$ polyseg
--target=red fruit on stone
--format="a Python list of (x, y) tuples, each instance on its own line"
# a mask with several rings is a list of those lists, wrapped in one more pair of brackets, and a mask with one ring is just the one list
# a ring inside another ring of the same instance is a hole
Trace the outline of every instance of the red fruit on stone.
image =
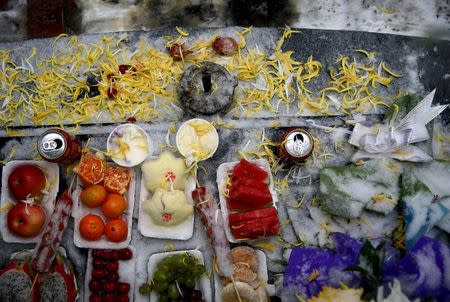
[(94, 293), (96, 293), (102, 290), (102, 286), (103, 287), (101, 282), (97, 280), (91, 280), (89, 283), (89, 289)]
[(133, 255), (132, 251), (128, 248), (124, 248), (124, 249), (119, 250), (120, 258), (120, 260), (128, 260), (132, 258), (133, 256)]
[(108, 88), (107, 93), (109, 99), (114, 99), (118, 92), (119, 91), (115, 88), (113, 87), (109, 87), (111, 88)]
[(116, 261), (112, 262), (110, 262), (106, 264), (106, 270), (108, 270), (110, 272), (114, 272), (118, 271), (119, 267), (119, 263)]
[(133, 67), (129, 65), (123, 64), (121, 65), (119, 65), (119, 73), (121, 74), (125, 74), (129, 69), (132, 72), (136, 72), (136, 69)]
[(134, 117), (130, 117), (125, 120), (130, 123), (134, 123), (138, 120)]
[(233, 54), (237, 52), (239, 47), (239, 46), (235, 39), (234, 39), (230, 37), (217, 37), (213, 43), (212, 48), (219, 54), (228, 56)]
[(17, 201), (24, 200), (28, 197), (38, 199), (41, 197), (42, 193), (46, 186), (46, 179), (45, 174), (41, 168), (35, 165), (29, 164), (22, 164), (24, 165), (17, 166), (11, 173), (8, 178), (8, 186), (9, 190), (13, 196)]
[(184, 45), (175, 44), (171, 46), (168, 48), (170, 54), (175, 61), (181, 60), (190, 54), (193, 51), (186, 49)]
[(116, 290), (118, 293), (123, 294), (128, 294), (128, 293), (130, 290), (130, 285), (129, 283), (119, 282), (117, 285)]

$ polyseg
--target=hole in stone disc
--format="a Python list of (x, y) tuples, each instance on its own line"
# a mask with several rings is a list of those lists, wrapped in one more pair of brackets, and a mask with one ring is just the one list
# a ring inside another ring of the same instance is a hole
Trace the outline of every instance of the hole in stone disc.
[(203, 74), (202, 76), (202, 80), (204, 91), (204, 92), (208, 93), (210, 92), (212, 87), (211, 76), (210, 74)]

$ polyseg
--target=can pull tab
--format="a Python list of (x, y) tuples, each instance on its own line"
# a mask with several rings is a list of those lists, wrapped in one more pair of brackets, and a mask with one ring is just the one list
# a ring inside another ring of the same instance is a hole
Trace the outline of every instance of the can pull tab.
[(304, 142), (304, 138), (303, 134), (297, 133), (299, 134), (295, 134), (294, 138), (294, 142), (297, 142), (298, 140), (302, 143)]
[(59, 139), (55, 139), (51, 141), (44, 142), (43, 146), (43, 150), (47, 151), (60, 149), (63, 145), (63, 144), (62, 140)]

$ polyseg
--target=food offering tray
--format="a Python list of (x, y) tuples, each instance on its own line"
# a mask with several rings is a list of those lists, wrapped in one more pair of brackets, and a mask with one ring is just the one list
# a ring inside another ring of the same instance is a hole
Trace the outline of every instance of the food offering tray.
[(90, 209), (83, 205), (79, 199), (80, 194), (83, 188), (80, 179), (77, 177), (77, 186), (72, 195), (74, 202), (74, 207), (72, 211), (72, 215), (74, 218), (74, 234), (73, 240), (76, 246), (81, 248), (108, 249), (119, 249), (127, 247), (131, 240), (133, 217), (133, 210), (134, 210), (136, 182), (135, 172), (133, 168), (127, 168), (131, 176), (131, 180), (128, 189), (124, 195), (127, 201), (126, 219), (128, 227), (128, 234), (125, 240), (117, 243), (108, 241), (105, 236), (95, 241), (84, 240), (80, 234), (78, 225), (81, 219), (88, 214), (96, 214), (104, 218), (100, 208)]
[[(50, 216), (53, 211), (56, 200), (56, 198), (59, 188), (59, 167), (57, 164), (44, 161), (28, 160), (16, 160), (8, 162), (3, 168), (2, 177), (2, 183), (0, 207), (5, 207), (11, 203), (16, 203), (8, 188), (8, 177), (14, 168), (22, 164), (31, 164), (36, 165), (45, 171), (45, 173), (47, 180), (47, 192), (43, 195), (42, 200), (38, 202), (44, 209), (46, 213), (46, 220), (41, 230), (42, 231), (47, 223)], [(22, 238), (15, 235), (10, 232), (7, 226), (7, 215), (8, 211), (0, 211), (0, 230), (2, 238), (5, 242), (28, 243), (35, 243), (39, 241), (41, 233), (35, 236), (31, 238)]]

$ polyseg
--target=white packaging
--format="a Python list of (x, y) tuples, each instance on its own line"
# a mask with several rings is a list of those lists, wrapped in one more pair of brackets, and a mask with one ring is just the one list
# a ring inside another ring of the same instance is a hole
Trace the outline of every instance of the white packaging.
[[(228, 162), (220, 165), (217, 171), (217, 181), (219, 196), (219, 201), (225, 228), (225, 232), (229, 242), (233, 243), (255, 241), (253, 240), (241, 240), (235, 239), (231, 232), (228, 217), (230, 211), (228, 210), (226, 197), (223, 193), (223, 189), (225, 185), (228, 175), (239, 162)], [(273, 206), (275, 209), (277, 208), (278, 198), (274, 188), (273, 179), (268, 161), (265, 159), (258, 159), (255, 160), (248, 161), (256, 165), (261, 168), (268, 173), (269, 177), (269, 190), (272, 196)]]
[[(118, 282), (124, 282), (130, 284), (130, 289), (128, 293), (129, 301), (132, 302), (134, 299), (135, 275), (136, 275), (136, 249), (131, 245), (127, 247), (132, 251), (133, 255), (132, 259), (126, 260), (118, 260), (119, 264), (119, 271), (118, 269), (119, 278)], [(90, 249), (88, 254), (87, 265), (85, 274), (84, 287), (84, 301), (88, 302), (89, 298), (92, 293), (89, 287), (89, 283), (91, 280), (91, 274), (93, 269), (92, 262), (93, 259), (92, 254), (92, 249)]]
[[(274, 286), (275, 285), (269, 284), (267, 283), (268, 279), (268, 273), (266, 260), (266, 256), (264, 252), (260, 250), (255, 250), (258, 258), (259, 265), (258, 267), (257, 278), (266, 284), (266, 289), (269, 295), (273, 295), (275, 291)], [(215, 297), (214, 301), (218, 302), (222, 302), (221, 293), (222, 289), (222, 285), (220, 281), (220, 277), (214, 269), (214, 281), (215, 293)]]
[(135, 198), (135, 172), (133, 168), (127, 168), (130, 173), (131, 178), (129, 187), (124, 196), (127, 201), (127, 208), (125, 213), (121, 217), (127, 221), (128, 227), (128, 234), (126, 239), (121, 242), (112, 242), (107, 240), (104, 234), (99, 240), (93, 241), (86, 240), (80, 235), (79, 228), (80, 221), (86, 214), (97, 214), (103, 219), (106, 225), (107, 221), (101, 210), (101, 206), (96, 208), (89, 208), (83, 205), (79, 199), (80, 194), (83, 188), (82, 184), (79, 178), (77, 178), (77, 185), (76, 190), (71, 194), (74, 201), (74, 205), (72, 215), (74, 218), (74, 242), (76, 246), (81, 248), (104, 249), (119, 249), (127, 247), (130, 243), (131, 240), (133, 213)]
[[(151, 280), (153, 275), (157, 268), (158, 263), (167, 256), (178, 254), (187, 253), (191, 254), (199, 260), (200, 264), (204, 264), (204, 260), (202, 252), (198, 250), (184, 250), (182, 251), (164, 252), (151, 255), (148, 262), (148, 279)], [(196, 280), (196, 284), (195, 289), (200, 290), (202, 293), (203, 299), (207, 302), (211, 302), (212, 296), (211, 291), (210, 280), (204, 273), (201, 277)], [(158, 294), (154, 291), (152, 291), (150, 297), (150, 302), (158, 302)]]
[(24, 164), (32, 164), (38, 166), (44, 170), (47, 180), (47, 186), (46, 190), (48, 193), (44, 193), (39, 204), (42, 206), (46, 213), (46, 220), (39, 234), (31, 238), (24, 238), (16, 236), (10, 232), (7, 226), (7, 210), (0, 212), (0, 230), (2, 238), (5, 242), (26, 243), (35, 243), (39, 241), (42, 232), (50, 217), (53, 212), (59, 187), (59, 166), (55, 163), (51, 163), (46, 161), (24, 160), (13, 160), (15, 161), (10, 161), (3, 167), (2, 178), (1, 201), (1, 208), (11, 203), (14, 204), (17, 202), (12, 196), (8, 187), (8, 178), (12, 171), (18, 166)]
[[(151, 199), (152, 193), (147, 190), (145, 186), (145, 179), (141, 174), (141, 179), (139, 199), (139, 209), (138, 228), (140, 232), (144, 237), (148, 237), (166, 239), (187, 240), (191, 238), (193, 234), (195, 214), (195, 212), (191, 217), (186, 219), (180, 224), (172, 226), (162, 226), (155, 223), (148, 213), (144, 209), (144, 205), (145, 201)], [(194, 205), (191, 194), (196, 187), (195, 181), (192, 177), (188, 177), (184, 189), (186, 196), (188, 202)]]

